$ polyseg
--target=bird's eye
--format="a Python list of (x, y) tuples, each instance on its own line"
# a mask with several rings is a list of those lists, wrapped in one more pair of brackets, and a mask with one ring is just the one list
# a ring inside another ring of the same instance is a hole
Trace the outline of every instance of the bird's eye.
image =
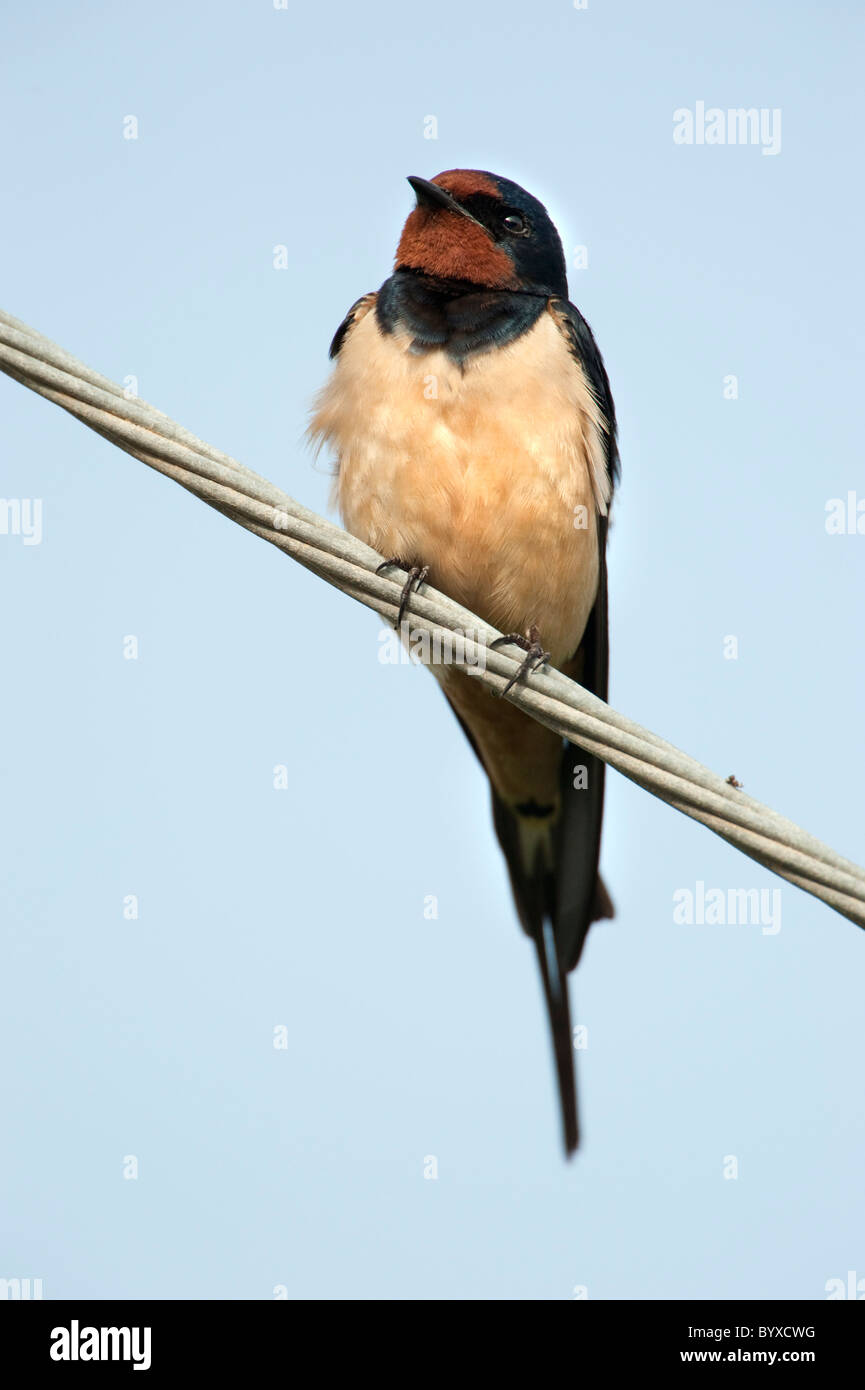
[(522, 215), (515, 213), (511, 213), (504, 217), (503, 224), (505, 230), (514, 235), (526, 235), (529, 230), (528, 225)]

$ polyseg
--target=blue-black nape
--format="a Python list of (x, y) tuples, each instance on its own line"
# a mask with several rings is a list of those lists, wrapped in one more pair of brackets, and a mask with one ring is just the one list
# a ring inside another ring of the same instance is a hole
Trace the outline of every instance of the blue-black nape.
[(568, 293), (566, 263), (560, 236), (544, 205), (519, 185), (508, 179), (485, 171), (479, 171), (496, 185), (500, 197), (484, 192), (476, 192), (459, 198), (459, 202), (484, 225), (511, 258), (523, 289), (552, 293), (567, 299)]

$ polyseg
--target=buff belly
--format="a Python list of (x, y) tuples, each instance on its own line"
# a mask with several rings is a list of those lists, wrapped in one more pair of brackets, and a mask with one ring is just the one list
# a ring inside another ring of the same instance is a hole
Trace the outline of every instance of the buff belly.
[(594, 406), (578, 364), (573, 360), (551, 316), (545, 314), (529, 332), (504, 348), (477, 355), (460, 368), (442, 352), (412, 354), (405, 337), (382, 334), (371, 311), (349, 333), (331, 378), (318, 400), (310, 434), (335, 450), (340, 468), (334, 492), (346, 529), (384, 554), (431, 565), (431, 583), (500, 629), (521, 632), (536, 622), (557, 666), (575, 652), (595, 598), (598, 577), (597, 480), (593, 472)]
[[(334, 494), (346, 528), (385, 556), (430, 566), (430, 583), (503, 632), (525, 632), (535, 624), (554, 665), (564, 666), (576, 652), (596, 596), (598, 580), (597, 511), (605, 505), (599, 466), (600, 440), (595, 402), (551, 315), (544, 313), (530, 331), (506, 347), (473, 356), (461, 367), (440, 351), (412, 354), (407, 337), (380, 332), (374, 312), (367, 312), (348, 333), (330, 380), (318, 398), (310, 433), (317, 442), (336, 451), (339, 467)], [(467, 677), (443, 671), (444, 688), (476, 738), (494, 785), (509, 802), (554, 795), (561, 744), (558, 739), (504, 702), (491, 703), (488, 694)]]

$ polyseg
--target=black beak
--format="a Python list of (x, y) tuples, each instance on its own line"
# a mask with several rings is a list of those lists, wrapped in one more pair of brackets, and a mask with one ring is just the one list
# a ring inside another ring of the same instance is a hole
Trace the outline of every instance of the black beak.
[(416, 194), (418, 207), (426, 207), (432, 209), (445, 209), (458, 213), (477, 225), (483, 226), (475, 217), (443, 188), (432, 182), (416, 176), (408, 176), (407, 180)]

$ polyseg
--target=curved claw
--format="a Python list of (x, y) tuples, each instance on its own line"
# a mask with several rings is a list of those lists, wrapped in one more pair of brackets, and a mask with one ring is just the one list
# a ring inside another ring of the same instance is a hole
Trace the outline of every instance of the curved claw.
[(429, 566), (409, 565), (399, 557), (392, 557), (377, 567), (375, 573), (380, 574), (389, 568), (397, 567), (407, 571), (407, 578), (401, 593), (397, 617), (397, 628), (401, 626), (410, 597), (413, 591), (417, 591), (429, 575)]
[(522, 677), (532, 674), (549, 661), (550, 653), (544, 650), (539, 640), (539, 629), (533, 625), (527, 636), (517, 633), (511, 633), (494, 640), (490, 645), (490, 650), (512, 643), (524, 651), (526, 655), (522, 663), (501, 692), (501, 697), (505, 696)]

